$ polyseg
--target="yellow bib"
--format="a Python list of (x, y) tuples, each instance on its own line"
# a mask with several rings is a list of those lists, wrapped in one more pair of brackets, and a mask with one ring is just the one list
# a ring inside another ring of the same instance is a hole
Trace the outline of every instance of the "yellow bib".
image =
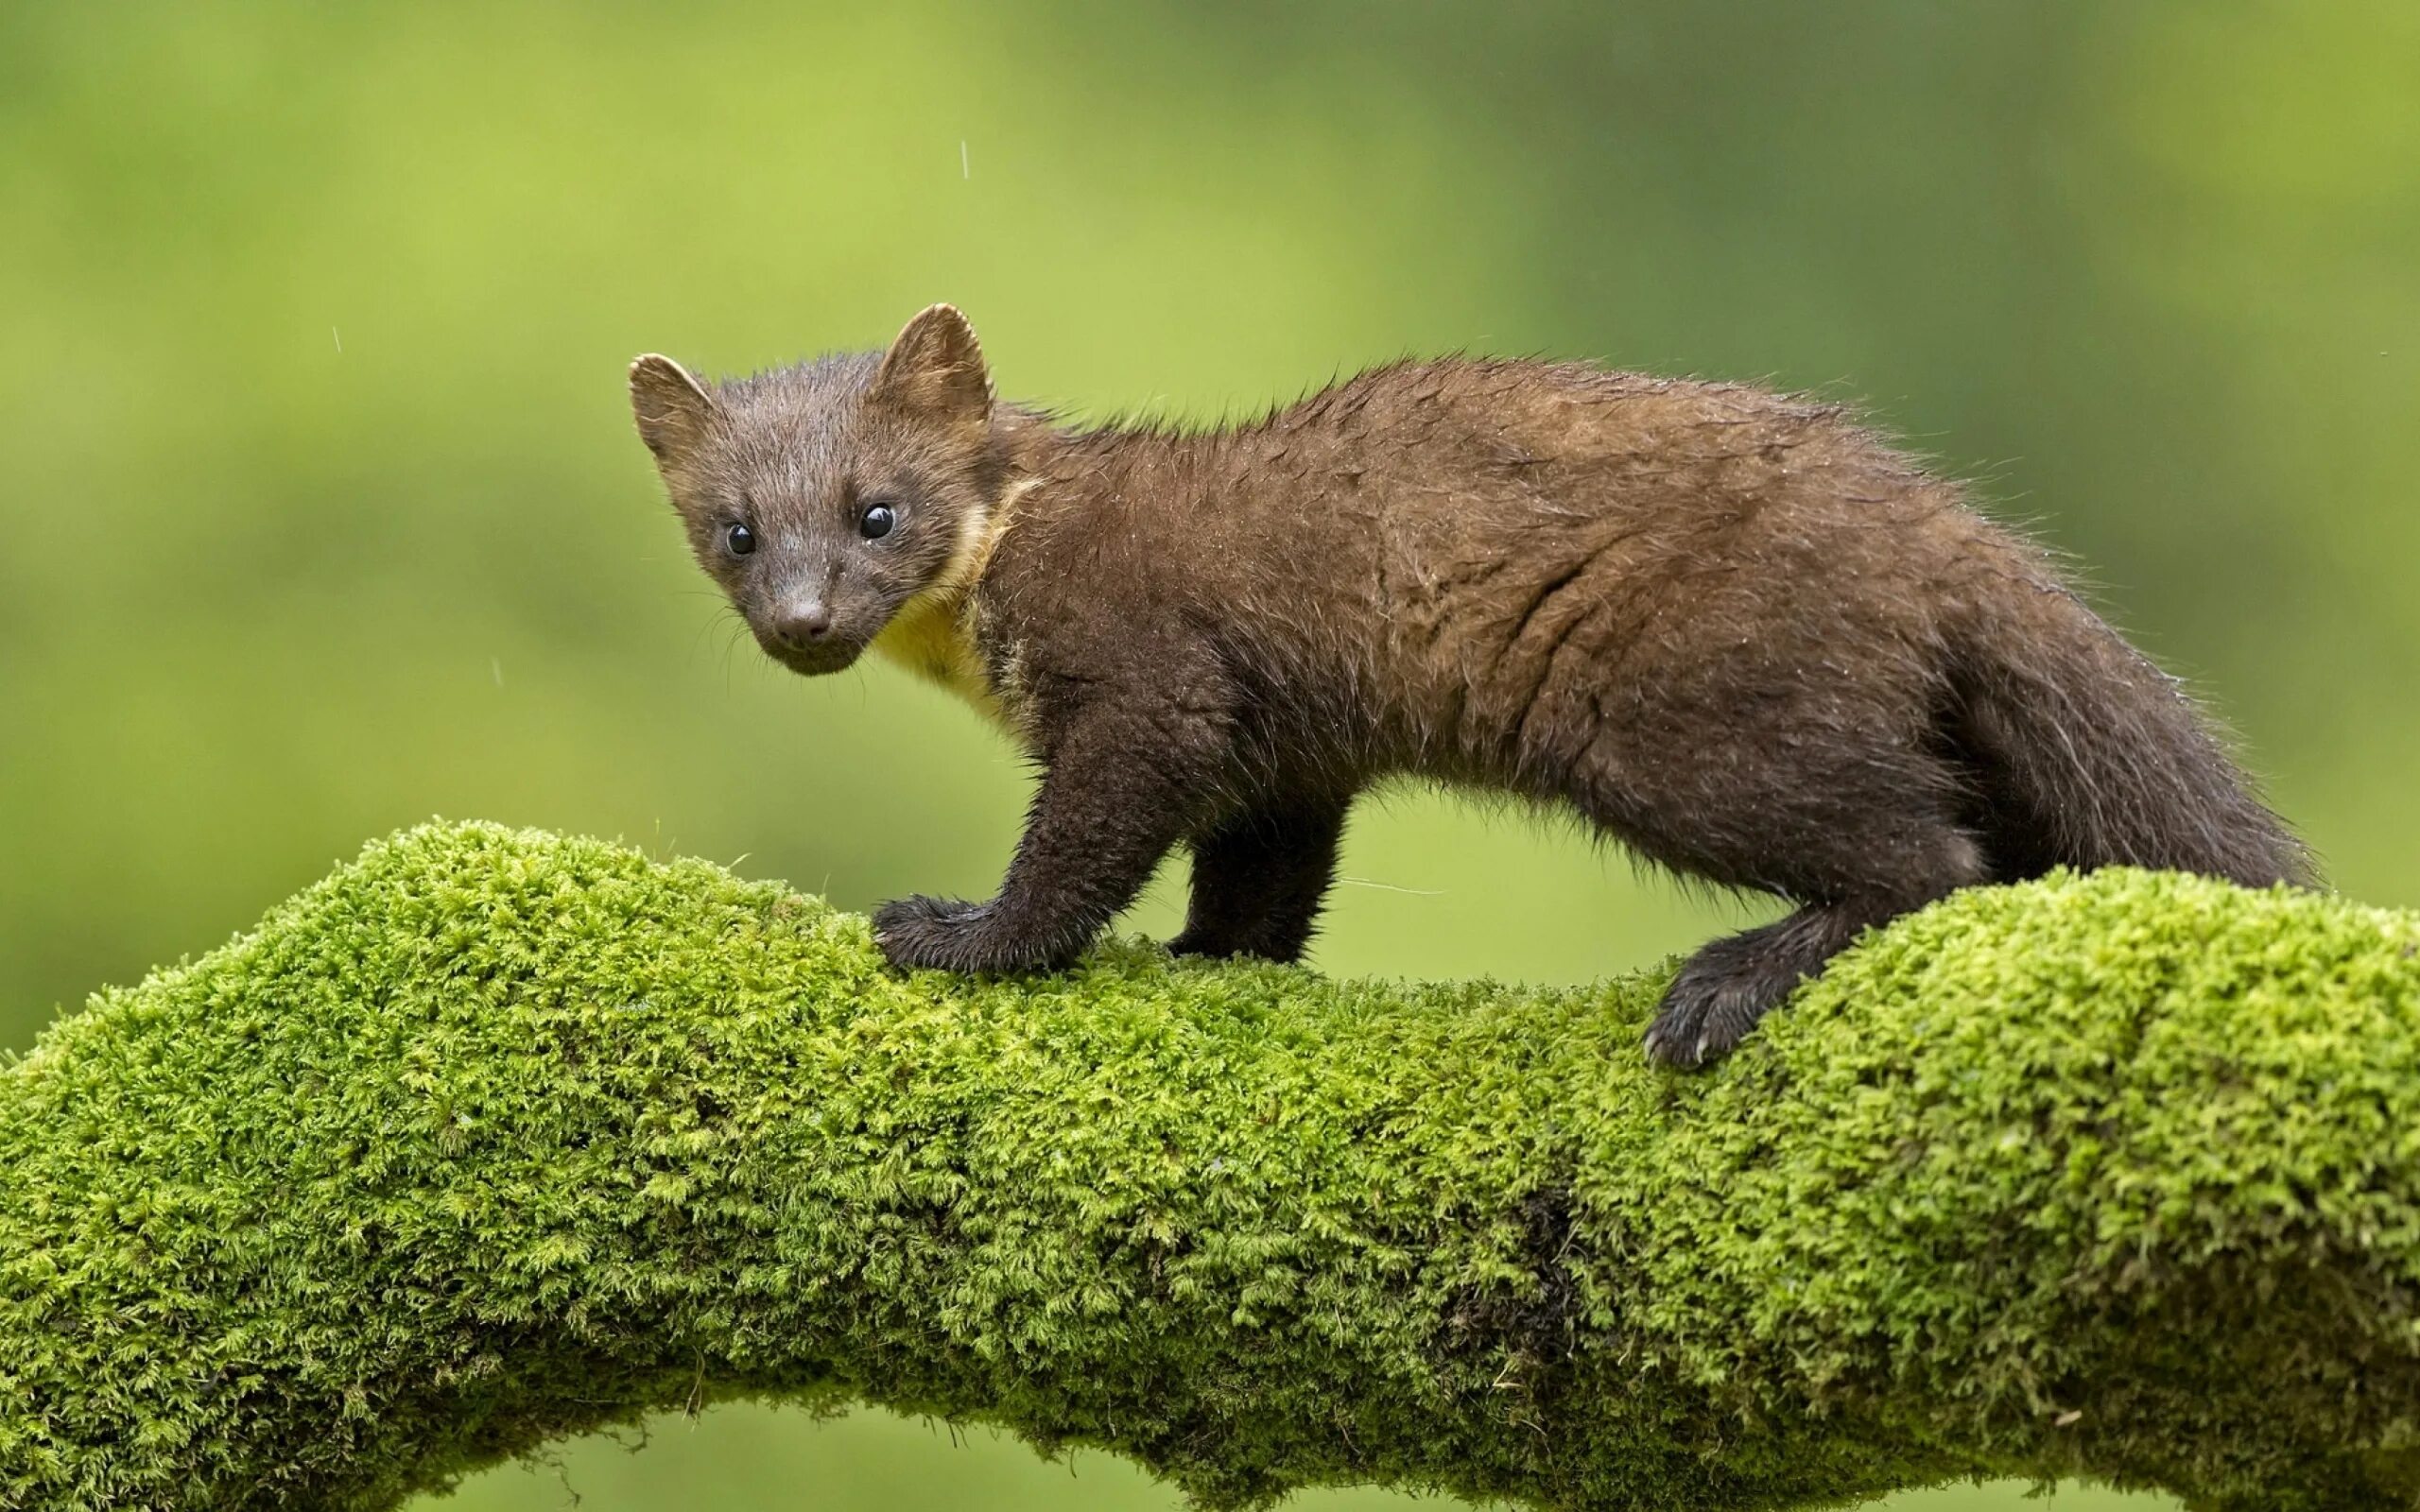
[(1005, 729), (1008, 723), (1003, 708), (988, 683), (974, 637), (973, 616), (963, 590), (926, 591), (906, 603), (872, 643), (873, 649), (900, 666), (960, 696), (988, 719)]

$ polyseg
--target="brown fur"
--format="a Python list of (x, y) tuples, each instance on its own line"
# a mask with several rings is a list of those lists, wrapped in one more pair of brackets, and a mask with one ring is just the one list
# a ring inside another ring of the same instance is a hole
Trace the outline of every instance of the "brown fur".
[[(1350, 802), (1376, 781), (1419, 777), (1561, 806), (1672, 870), (1794, 903), (1785, 919), (1703, 947), (1672, 984), (1648, 1045), (1679, 1065), (1718, 1056), (1859, 931), (1967, 885), (2116, 862), (2195, 870), (2256, 885), (2310, 879), (2305, 851), (2254, 795), (2179, 688), (2080, 603), (2042, 551), (1967, 509), (1959, 493), (1826, 406), (1755, 389), (1533, 362), (1413, 361), (1363, 373), (1248, 426), (1207, 432), (1065, 428), (993, 401), (973, 331), (941, 305), (912, 321), (885, 356), (835, 357), (708, 389), (660, 357), (633, 369), (637, 415), (700, 552), (769, 652), (803, 672), (837, 670), (875, 642), (969, 693), (1003, 718), (1045, 774), (1001, 893), (983, 904), (908, 899), (880, 911), (877, 936), (895, 963), (975, 971), (1050, 968), (1080, 953), (1177, 843), (1194, 850), (1193, 906), (1174, 950), (1295, 959), (1310, 936)], [(891, 503), (902, 524), (881, 541), (856, 535), (865, 500)], [(747, 521), (762, 545), (747, 558), (722, 549), (725, 527)], [(832, 620), (819, 636), (793, 633), (810, 600)]]

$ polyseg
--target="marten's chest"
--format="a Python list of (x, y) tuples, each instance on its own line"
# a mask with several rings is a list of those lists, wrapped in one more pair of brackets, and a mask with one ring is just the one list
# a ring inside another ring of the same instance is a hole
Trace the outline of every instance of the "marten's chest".
[(976, 638), (975, 610), (966, 595), (926, 593), (908, 603), (872, 642), (873, 649), (903, 668), (960, 696), (995, 726), (1014, 733), (1009, 712), (991, 685)]

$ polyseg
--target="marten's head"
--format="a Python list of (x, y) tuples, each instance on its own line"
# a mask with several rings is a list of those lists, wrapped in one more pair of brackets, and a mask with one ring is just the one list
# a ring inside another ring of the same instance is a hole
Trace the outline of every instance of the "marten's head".
[(654, 456), (702, 567), (722, 586), (766, 652), (797, 672), (818, 675), (846, 669), (902, 608), (927, 592), (947, 592), (972, 571), (1009, 470), (994, 424), (990, 380), (974, 331), (956, 308), (936, 304), (910, 320), (886, 352), (838, 355), (709, 387), (665, 355), (643, 355), (631, 368), (631, 399), (639, 434)]

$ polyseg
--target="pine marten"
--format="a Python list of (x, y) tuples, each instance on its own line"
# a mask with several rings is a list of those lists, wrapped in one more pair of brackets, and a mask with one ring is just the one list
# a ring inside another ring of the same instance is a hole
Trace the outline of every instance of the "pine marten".
[(2307, 850), (2259, 799), (2181, 689), (2081, 602), (2043, 550), (1968, 509), (1959, 490), (1877, 440), (1835, 406), (1757, 389), (1538, 361), (1411, 360), (1366, 371), (1245, 425), (1064, 427), (1040, 410), (995, 401), (975, 332), (952, 306), (920, 313), (884, 352), (838, 355), (710, 386), (659, 354), (631, 367), (633, 412), (697, 554), (772, 659), (809, 676), (849, 668), (869, 647), (962, 695), (1005, 728), (1044, 774), (998, 895), (980, 903), (911, 896), (878, 910), (875, 937), (896, 966), (987, 973), (1053, 969), (1080, 954), (1180, 843), (1193, 854), (1189, 913), (1172, 952), (1294, 961), (1309, 940), (1356, 795), (1389, 778), (1419, 778), (1565, 807), (1641, 856), (1695, 878), (1787, 901), (1786, 918), (1703, 946), (1671, 981), (1645, 1041), (1651, 1057), (1684, 1067), (1718, 1057), (1861, 931), (1965, 885), (2114, 863), (2195, 871), (2256, 886), (2313, 880)]

